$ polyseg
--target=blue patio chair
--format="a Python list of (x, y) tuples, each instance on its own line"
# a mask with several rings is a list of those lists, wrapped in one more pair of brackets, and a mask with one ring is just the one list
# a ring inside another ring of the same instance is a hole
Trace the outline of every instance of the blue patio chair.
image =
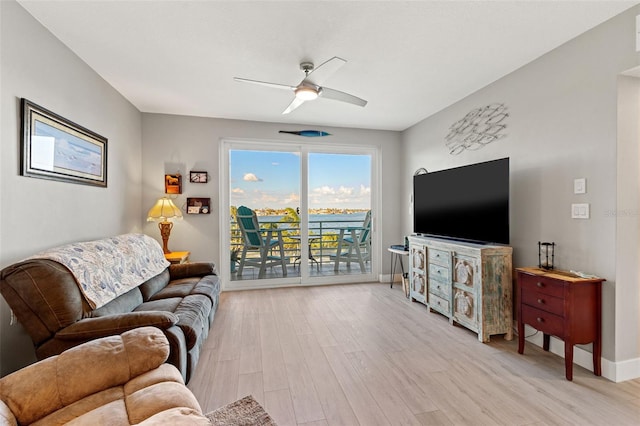
[[(335, 258), (335, 262), (334, 271), (338, 271), (340, 262), (345, 262), (349, 269), (352, 261), (358, 261), (362, 273), (366, 273), (365, 262), (370, 261), (371, 247), (371, 211), (368, 211), (361, 227), (353, 227), (342, 230), (341, 233), (342, 238), (338, 242), (338, 246)], [(350, 233), (345, 236), (346, 231)]]
[[(237, 275), (241, 276), (245, 266), (260, 267), (259, 271), (258, 278), (264, 278), (267, 266), (282, 265), (283, 276), (287, 275), (286, 263), (287, 259), (285, 257), (281, 231), (277, 229), (261, 230), (257, 217), (254, 211), (245, 206), (240, 206), (237, 210), (236, 219), (242, 234), (243, 242), (243, 247), (238, 270)], [(257, 252), (259, 257), (247, 257), (247, 252)], [(279, 249), (277, 253), (273, 253), (275, 249)]]

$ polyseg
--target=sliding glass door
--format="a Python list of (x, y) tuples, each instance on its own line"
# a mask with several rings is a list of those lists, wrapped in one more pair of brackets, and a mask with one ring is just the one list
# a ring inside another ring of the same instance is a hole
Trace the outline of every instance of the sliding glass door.
[(371, 155), (328, 152), (308, 152), (308, 212), (310, 259), (315, 265), (319, 275), (325, 276), (346, 275), (371, 275)]
[(222, 146), (221, 163), (226, 179), (221, 185), (221, 212), (227, 212), (221, 221), (221, 231), (229, 238), (221, 244), (223, 254), (228, 252), (228, 289), (262, 286), (369, 281), (375, 278), (377, 257), (375, 253), (376, 223), (374, 192), (377, 156), (374, 148), (302, 145), (232, 141), (225, 141)]
[(299, 275), (295, 269), (290, 268), (291, 258), (296, 256), (299, 244), (300, 226), (299, 213), (300, 187), (300, 156), (298, 152), (268, 150), (232, 149), (228, 151), (229, 159), (229, 204), (228, 208), (230, 224), (230, 264), (231, 280), (281, 279), (291, 275)]

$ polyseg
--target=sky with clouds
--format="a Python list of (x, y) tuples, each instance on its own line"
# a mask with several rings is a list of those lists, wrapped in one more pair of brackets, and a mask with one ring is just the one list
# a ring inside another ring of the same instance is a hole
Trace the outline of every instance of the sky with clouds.
[[(251, 208), (272, 208), (277, 209), (287, 207), (295, 208), (300, 206), (300, 154), (291, 152), (231, 150), (230, 155), (230, 182), (231, 186), (230, 201), (233, 206), (245, 205)], [(309, 153), (309, 208), (370, 208), (371, 166), (371, 157), (366, 155)]]

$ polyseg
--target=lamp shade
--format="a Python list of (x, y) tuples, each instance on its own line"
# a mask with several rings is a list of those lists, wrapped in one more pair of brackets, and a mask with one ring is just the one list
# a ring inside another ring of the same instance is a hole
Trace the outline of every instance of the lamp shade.
[(163, 198), (158, 199), (156, 203), (148, 212), (147, 216), (147, 221), (159, 221), (164, 222), (170, 219), (176, 219), (180, 220), (183, 218), (182, 211), (174, 204), (172, 200), (166, 197), (161, 197)]

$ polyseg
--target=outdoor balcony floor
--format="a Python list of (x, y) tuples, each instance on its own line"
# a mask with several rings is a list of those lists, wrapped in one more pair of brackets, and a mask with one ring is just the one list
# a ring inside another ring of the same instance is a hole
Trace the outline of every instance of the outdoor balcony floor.
[[(345, 275), (359, 275), (363, 273), (360, 268), (358, 262), (352, 262), (349, 268), (346, 263), (340, 262), (338, 271), (334, 271), (335, 262), (327, 258), (317, 264), (314, 262), (309, 264), (310, 277), (344, 276)], [(237, 272), (231, 273), (231, 281), (254, 280), (258, 279), (259, 267), (246, 266), (241, 276), (238, 276)], [(283, 278), (282, 266), (273, 266), (266, 269), (265, 276), (261, 279)], [(294, 266), (292, 259), (287, 265), (287, 278), (296, 277), (300, 276), (300, 265), (298, 261)], [(371, 273), (371, 262), (365, 262), (365, 274)]]

